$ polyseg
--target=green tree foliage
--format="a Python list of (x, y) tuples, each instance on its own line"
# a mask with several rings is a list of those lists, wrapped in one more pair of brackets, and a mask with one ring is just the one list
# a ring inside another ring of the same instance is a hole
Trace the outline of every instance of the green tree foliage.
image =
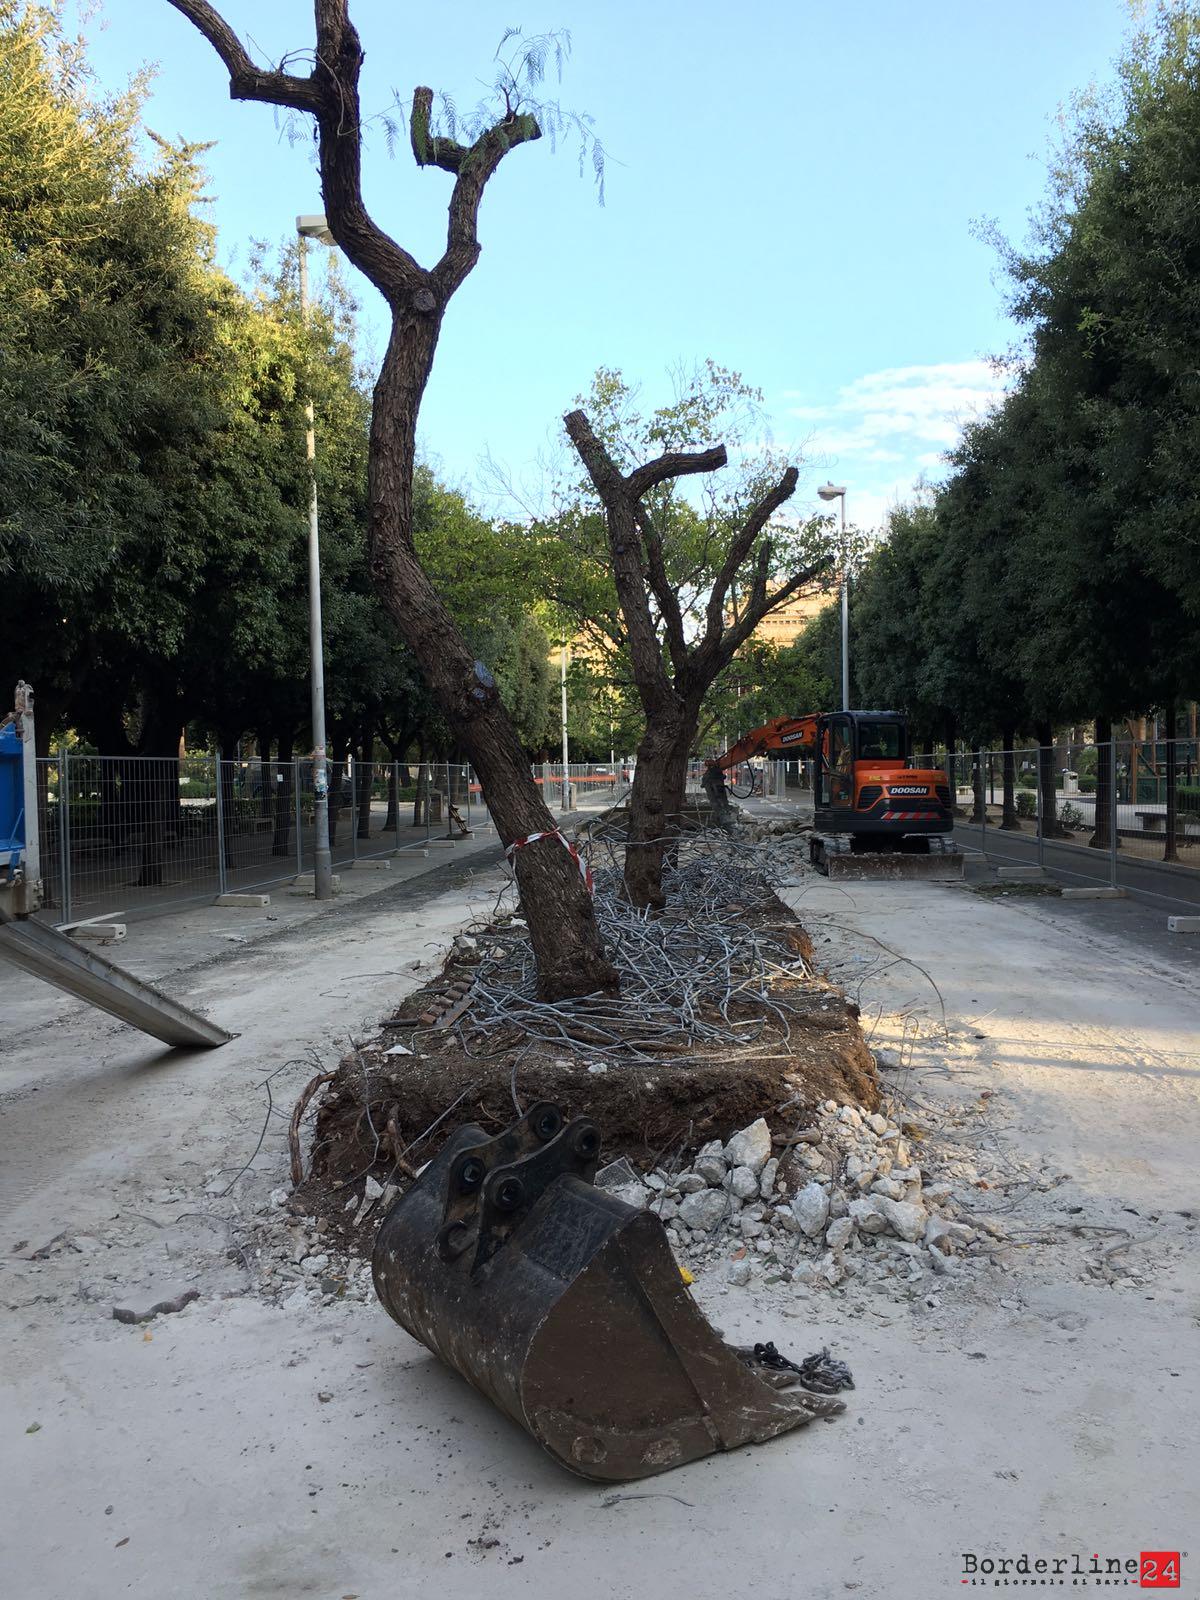
[[(367, 752), (377, 736), (399, 752), (415, 741), (446, 749), (445, 731), (369, 580), (365, 538), (368, 393), (355, 356), (354, 308), (333, 268), (306, 321), (300, 316), (294, 244), (278, 260), (259, 247), (245, 288), (214, 266), (211, 231), (198, 218), (202, 150), (159, 143), (149, 166), (137, 158), (141, 85), (113, 101), (97, 96), (81, 47), (66, 34), (58, 9), (0, 0), (0, 459), (0, 683), (26, 677), (39, 688), (41, 737), (67, 722), (105, 753), (172, 753), (183, 725), (228, 745), (245, 733), (303, 749), (309, 717), (307, 503), (303, 400), (311, 394), (316, 412), (329, 722), (337, 744)], [(503, 539), (465, 501), (422, 470), (417, 487), (418, 528), (457, 615), (481, 632), (481, 653), (497, 652), (497, 677), (522, 705), (522, 730), (532, 749), (544, 740), (549, 717), (543, 644), (514, 588), (496, 589)]]
[(932, 729), (942, 713), (974, 742), (1019, 730), (1118, 717), (1200, 694), (1200, 519), (1194, 465), (1200, 445), (1200, 16), (1196, 4), (1163, 4), (1128, 49), (1112, 94), (1080, 97), (1068, 118), (1029, 248), (1000, 247), (1011, 285), (1010, 309), (1026, 338), (1009, 396), (989, 418), (967, 430), (950, 461), (950, 477), (918, 526), (903, 518), (865, 572), (855, 609), (859, 670), (867, 699), (883, 692)]
[[(792, 643), (781, 647), (767, 641), (752, 638), (718, 680), (705, 705), (699, 745), (704, 753), (714, 753), (750, 730), (782, 715), (799, 715), (835, 708), (835, 681), (840, 683), (840, 636), (837, 629), (838, 607), (835, 603), (823, 608)], [(832, 669), (827, 658), (833, 652)]]

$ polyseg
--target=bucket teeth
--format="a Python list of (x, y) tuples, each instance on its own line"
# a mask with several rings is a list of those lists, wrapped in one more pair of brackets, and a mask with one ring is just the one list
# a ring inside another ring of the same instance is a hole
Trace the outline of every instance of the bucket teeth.
[[(566, 1124), (558, 1107), (542, 1102), (494, 1139), (472, 1124), (459, 1128), (381, 1224), (373, 1257), (374, 1284), (383, 1306), (398, 1323), (495, 1403), (565, 1467), (587, 1478), (619, 1482), (647, 1476), (718, 1451), (765, 1440), (844, 1409), (841, 1400), (800, 1387), (795, 1372), (727, 1346), (703, 1316), (682, 1280), (660, 1219), (593, 1185), (600, 1135), (587, 1117)], [(775, 1387), (780, 1377), (793, 1379), (793, 1387)]]

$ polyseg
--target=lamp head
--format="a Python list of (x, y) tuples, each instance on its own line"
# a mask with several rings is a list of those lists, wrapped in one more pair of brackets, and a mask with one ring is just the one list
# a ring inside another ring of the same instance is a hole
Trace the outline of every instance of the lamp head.
[(324, 214), (306, 214), (297, 216), (296, 221), (297, 232), (301, 237), (312, 239), (327, 246), (334, 246), (336, 242)]
[(846, 495), (846, 486), (836, 486), (831, 481), (817, 488), (818, 497), (825, 501), (830, 501)]

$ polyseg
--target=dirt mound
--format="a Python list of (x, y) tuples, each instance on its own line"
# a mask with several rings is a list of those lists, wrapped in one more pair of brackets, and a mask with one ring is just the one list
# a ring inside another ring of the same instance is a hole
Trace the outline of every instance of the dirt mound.
[(554, 1102), (570, 1117), (587, 1113), (600, 1127), (605, 1158), (626, 1156), (643, 1169), (680, 1158), (763, 1117), (780, 1136), (809, 1125), (826, 1099), (875, 1109), (879, 1093), (873, 1058), (862, 1037), (856, 1005), (813, 969), (811, 942), (792, 911), (778, 899), (756, 853), (701, 837), (672, 870), (672, 898), (661, 918), (645, 919), (626, 905), (615, 873), (596, 872), (596, 915), (622, 975), (621, 993), (547, 1005), (538, 1000), (527, 926), (512, 913), (457, 939), (440, 977), (405, 999), (376, 1040), (356, 1048), (340, 1062), (316, 1106), (310, 1172), (300, 1199), (340, 1233), (352, 1235), (369, 1221), (355, 1201), (380, 1185), (404, 1185), (460, 1124), (474, 1122), (492, 1136), (537, 1099)]
[[(469, 1120), (496, 1134), (514, 1120), (514, 1094), (522, 1109), (540, 1098), (561, 1106), (568, 1117), (586, 1114), (598, 1121), (606, 1159), (622, 1154), (648, 1169), (672, 1153), (693, 1151), (714, 1138), (722, 1139), (761, 1116), (781, 1135), (809, 1125), (826, 1098), (875, 1108), (879, 1092), (873, 1059), (862, 1037), (855, 1007), (837, 990), (816, 984), (788, 996), (788, 1034), (776, 1025), (763, 1030), (751, 1051), (722, 1051), (681, 1061), (598, 1063), (544, 1045), (481, 1061), (458, 1047), (427, 1054), (386, 1055), (393, 1032), (343, 1058), (318, 1105), (312, 1144), (312, 1168), (300, 1194), (307, 1208), (329, 1217), (342, 1233), (367, 1177), (403, 1185), (411, 1171), (430, 1159), (456, 1127)], [(411, 998), (404, 1012), (425, 1011), (446, 981)]]
[[(586, 1113), (599, 1123), (607, 1152), (651, 1164), (667, 1150), (697, 1146), (728, 1134), (763, 1115), (780, 1133), (808, 1123), (807, 1113), (828, 1097), (874, 1106), (878, 1096), (872, 1061), (854, 1019), (844, 1008), (842, 1018), (823, 1017), (792, 1042), (790, 1052), (738, 1060), (735, 1071), (721, 1058), (682, 1063), (607, 1065), (602, 1072), (563, 1055), (530, 1056), (520, 1063), (514, 1082), (522, 1110), (535, 1100), (553, 1100), (569, 1117)], [(361, 1050), (341, 1063), (319, 1108), (313, 1147), (313, 1174), (345, 1183), (370, 1172), (382, 1178), (403, 1152), (417, 1166), (431, 1157), (454, 1127), (471, 1120), (496, 1133), (514, 1120), (513, 1071), (509, 1061), (479, 1062), (462, 1055), (389, 1059), (380, 1052)], [(370, 1100), (364, 1105), (364, 1067)]]

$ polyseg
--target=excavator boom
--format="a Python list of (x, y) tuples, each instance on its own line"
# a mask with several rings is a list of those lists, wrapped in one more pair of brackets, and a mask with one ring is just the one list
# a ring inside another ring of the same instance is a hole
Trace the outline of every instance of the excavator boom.
[(819, 717), (816, 713), (798, 717), (780, 716), (742, 736), (735, 744), (708, 765), (722, 772), (763, 754), (787, 750), (791, 753), (811, 758), (817, 747)]

